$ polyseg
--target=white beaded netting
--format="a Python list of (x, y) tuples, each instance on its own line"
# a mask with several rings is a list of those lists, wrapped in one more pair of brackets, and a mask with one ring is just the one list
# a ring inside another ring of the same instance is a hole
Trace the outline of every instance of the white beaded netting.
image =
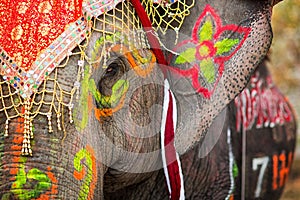
[[(194, 5), (195, 0), (181, 0), (177, 1), (171, 0), (162, 1), (156, 0), (158, 1), (141, 0), (141, 2), (144, 7), (146, 12), (149, 17), (153, 27), (156, 31), (160, 31), (162, 34), (166, 34), (168, 30), (172, 30), (175, 31), (177, 36), (179, 31), (181, 27), (184, 22), (186, 16), (190, 15), (190, 10)], [(177, 41), (176, 39), (175, 44)]]

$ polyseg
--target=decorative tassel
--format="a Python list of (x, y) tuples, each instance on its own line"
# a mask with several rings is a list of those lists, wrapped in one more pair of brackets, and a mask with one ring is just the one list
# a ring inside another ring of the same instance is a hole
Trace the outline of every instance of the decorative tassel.
[(5, 123), (5, 131), (4, 136), (7, 137), (8, 137), (8, 132), (9, 124), (9, 120), (7, 119)]
[(73, 116), (71, 115), (73, 115), (72, 112), (72, 111), (74, 104), (71, 103), (68, 107), (69, 111), (69, 122), (72, 123), (73, 123)]
[(30, 116), (31, 104), (29, 99), (26, 99), (24, 102), (24, 135), (22, 147), (22, 155), (31, 155), (32, 157), (32, 151), (30, 141), (33, 137), (32, 126), (32, 124)]
[(58, 113), (57, 116), (57, 127), (60, 132), (62, 130), (61, 125), (60, 116), (61, 118), (61, 113)]
[(52, 116), (51, 118), (52, 114), (51, 112), (47, 114), (48, 124), (48, 132), (51, 133), (53, 132), (52, 124), (51, 119), (52, 121)]

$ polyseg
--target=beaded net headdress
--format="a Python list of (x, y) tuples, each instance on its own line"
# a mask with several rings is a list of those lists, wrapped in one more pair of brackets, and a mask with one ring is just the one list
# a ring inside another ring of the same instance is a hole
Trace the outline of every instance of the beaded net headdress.
[[(138, 45), (144, 48), (150, 48), (144, 33), (139, 19), (129, 1), (121, 2), (123, 0), (80, 0), (50, 1), (34, 0), (25, 2), (20, 0), (8, 0), (0, 4), (0, 100), (0, 116), (5, 118), (5, 137), (9, 134), (9, 123), (13, 118), (21, 117), (24, 122), (24, 136), (22, 150), (22, 155), (32, 155), (31, 145), (30, 141), (33, 137), (33, 123), (36, 115), (44, 115), (48, 120), (48, 131), (53, 133), (52, 120), (55, 116), (57, 129), (64, 131), (64, 122), (73, 123), (72, 112), (74, 102), (80, 95), (80, 82), (84, 73), (84, 68), (87, 64), (93, 71), (93, 63), (102, 62), (104, 67), (109, 54), (105, 45), (110, 46), (115, 43), (123, 44), (126, 40), (128, 48)], [(175, 3), (167, 1), (153, 1), (142, 0), (141, 2), (153, 23), (155, 30), (165, 33), (167, 29), (173, 29), (178, 33), (185, 16), (189, 14), (189, 10), (193, 4), (189, 5), (183, 0)], [(74, 77), (73, 84), (67, 88), (62, 85), (59, 70), (67, 67), (72, 56), (79, 56), (80, 58), (77, 63), (77, 76)], [(97, 51), (94, 57), (86, 52), (90, 37), (95, 32), (101, 33), (102, 37), (94, 44), (94, 48), (101, 46)], [(66, 112), (70, 113), (68, 119), (62, 114)], [(129, 32), (123, 33), (124, 28)]]

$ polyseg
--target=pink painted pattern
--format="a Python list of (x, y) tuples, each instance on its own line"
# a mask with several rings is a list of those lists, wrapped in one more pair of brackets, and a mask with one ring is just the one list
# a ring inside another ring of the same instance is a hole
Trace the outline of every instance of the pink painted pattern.
[[(231, 58), (241, 47), (251, 31), (251, 27), (244, 27), (233, 24), (223, 25), (221, 18), (211, 6), (207, 5), (197, 20), (192, 31), (191, 39), (185, 40), (180, 43), (175, 47), (174, 51), (182, 53), (176, 58), (175, 64), (185, 64), (189, 69), (181, 69), (174, 67), (170, 67), (169, 70), (183, 77), (190, 79), (193, 87), (198, 93), (202, 94), (205, 98), (209, 98), (213, 93), (224, 71), (226, 61), (230, 60)], [(202, 76), (206, 82), (205, 86), (200, 84), (199, 77)]]
[(290, 108), (286, 99), (279, 91), (274, 85), (270, 76), (267, 76), (265, 84), (263, 82), (264, 80), (260, 77), (258, 72), (251, 77), (250, 83), (251, 85), (251, 89), (247, 88), (243, 90), (241, 94), (235, 99), (235, 104), (237, 109), (236, 116), (236, 127), (237, 131), (241, 131), (242, 127), (247, 131), (253, 127), (259, 128), (266, 127), (273, 127), (276, 125), (282, 125), (287, 122), (291, 122), (293, 119), (292, 111)]

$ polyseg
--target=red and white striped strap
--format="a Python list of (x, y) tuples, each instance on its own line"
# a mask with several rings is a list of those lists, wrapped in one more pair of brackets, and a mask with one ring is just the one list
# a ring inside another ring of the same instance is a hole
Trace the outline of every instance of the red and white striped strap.
[(163, 166), (165, 175), (169, 193), (170, 200), (184, 200), (184, 187), (183, 176), (181, 168), (180, 160), (175, 148), (174, 140), (177, 120), (177, 115), (176, 102), (174, 96), (169, 88), (169, 84), (166, 78), (166, 68), (165, 68), (168, 64), (160, 47), (160, 44), (154, 33), (151, 22), (149, 18), (139, 0), (130, 0), (137, 13), (145, 31), (150, 45), (152, 50), (156, 57), (156, 59), (159, 64), (159, 66), (164, 74), (165, 79), (164, 100), (161, 129), (161, 143)]
[(171, 200), (185, 200), (184, 192), (184, 188), (183, 175), (180, 161), (178, 153), (176, 151), (174, 141), (177, 119), (177, 112), (176, 101), (173, 94), (170, 89), (166, 78), (164, 84), (164, 98), (162, 118), (161, 129), (161, 143), (162, 157), (164, 172), (169, 192), (169, 196)]

